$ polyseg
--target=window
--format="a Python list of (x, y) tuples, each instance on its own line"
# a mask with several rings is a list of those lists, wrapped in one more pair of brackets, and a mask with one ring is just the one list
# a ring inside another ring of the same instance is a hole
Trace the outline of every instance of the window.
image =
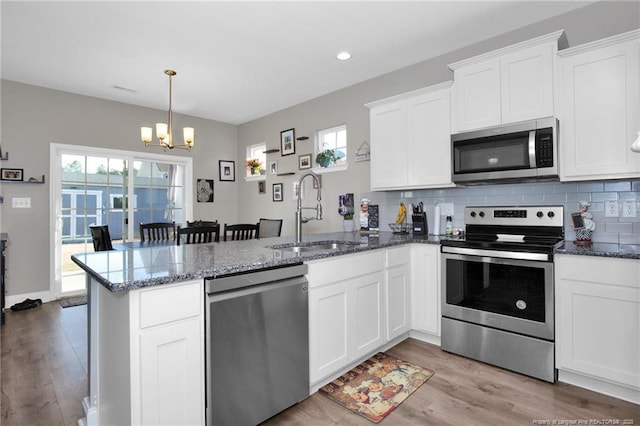
[(246, 169), (246, 175), (247, 177), (256, 175), (255, 169), (252, 172), (252, 168), (248, 166), (248, 160), (258, 160), (259, 165), (259, 172), (257, 175), (264, 175), (266, 168), (266, 143), (262, 142), (264, 143), (256, 144), (247, 147), (246, 154), (246, 159), (247, 161), (244, 165)]
[[(339, 126), (317, 131), (316, 145), (314, 155), (314, 163), (318, 166), (325, 168), (329, 168), (347, 165), (347, 132), (346, 125)], [(328, 152), (329, 155), (324, 156), (320, 161), (316, 161), (319, 153)]]

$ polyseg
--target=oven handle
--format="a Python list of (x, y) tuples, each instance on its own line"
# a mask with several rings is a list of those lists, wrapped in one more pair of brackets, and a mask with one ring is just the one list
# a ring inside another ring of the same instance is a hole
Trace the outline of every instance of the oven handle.
[(547, 261), (551, 260), (549, 254), (541, 253), (518, 252), (495, 250), (490, 250), (470, 248), (458, 247), (442, 246), (442, 253), (449, 253), (476, 256), (481, 256), (498, 258), (522, 260)]

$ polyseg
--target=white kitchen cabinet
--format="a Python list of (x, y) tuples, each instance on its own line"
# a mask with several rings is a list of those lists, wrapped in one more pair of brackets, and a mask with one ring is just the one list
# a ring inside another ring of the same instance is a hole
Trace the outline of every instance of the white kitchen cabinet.
[(503, 124), (546, 117), (554, 115), (554, 71), (556, 54), (563, 31), (553, 33), (448, 65), (454, 71), (454, 84), (452, 90), (452, 132), (455, 133)]
[(371, 190), (381, 190), (443, 187), (454, 186), (451, 181), (450, 120), (450, 82), (369, 103), (366, 105), (370, 110), (371, 159), (370, 164)]
[(87, 419), (90, 424), (122, 424), (153, 425), (164, 424), (203, 425), (205, 420), (204, 382), (204, 280), (196, 280), (179, 283), (120, 292), (111, 292), (92, 279), (90, 294), (91, 311), (90, 374), (91, 378), (90, 405)]
[(411, 309), (412, 315), (412, 329), (419, 334), (414, 337), (434, 343), (440, 344), (441, 297), (440, 258), (440, 246), (429, 244), (413, 244), (411, 248), (411, 281), (412, 303)]
[(409, 332), (411, 328), (411, 270), (410, 266), (411, 256), (411, 250), (409, 246), (404, 246), (386, 250), (385, 286), (386, 290), (385, 294), (386, 304), (386, 334), (387, 342)]
[(383, 293), (384, 289), (384, 249), (325, 259), (308, 262), (309, 300), (310, 383), (314, 384), (374, 351), (385, 343), (385, 338), (383, 325), (384, 317)]
[(630, 32), (573, 48), (560, 52), (560, 109), (559, 113), (560, 127), (560, 173), (562, 181), (629, 178), (637, 177), (640, 172), (640, 154), (632, 152), (630, 148), (640, 130), (640, 30)]
[(565, 255), (556, 255), (555, 261), (556, 333), (556, 361), (560, 380), (640, 404), (640, 264), (639, 260)]

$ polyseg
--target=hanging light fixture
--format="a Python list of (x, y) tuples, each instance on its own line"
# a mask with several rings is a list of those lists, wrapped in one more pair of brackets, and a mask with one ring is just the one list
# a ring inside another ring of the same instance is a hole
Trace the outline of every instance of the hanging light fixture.
[(172, 109), (172, 78), (177, 73), (173, 70), (167, 69), (163, 72), (169, 76), (169, 100), (168, 123), (156, 123), (156, 136), (158, 140), (158, 143), (153, 143), (153, 131), (151, 127), (141, 127), (141, 138), (145, 145), (146, 146), (155, 146), (162, 147), (164, 150), (177, 148), (191, 150), (194, 144), (194, 128), (190, 127), (183, 127), (183, 135), (184, 143), (180, 145), (174, 145), (173, 140)]

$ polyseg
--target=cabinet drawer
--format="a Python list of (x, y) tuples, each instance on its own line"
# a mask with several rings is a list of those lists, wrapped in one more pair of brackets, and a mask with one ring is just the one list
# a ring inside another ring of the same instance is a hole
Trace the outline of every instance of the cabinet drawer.
[(308, 276), (310, 289), (323, 285), (349, 279), (382, 270), (384, 266), (384, 250), (376, 250), (367, 252), (335, 257), (332, 258), (308, 262)]
[(166, 323), (199, 315), (203, 304), (202, 298), (204, 290), (202, 280), (196, 280), (191, 282), (168, 287), (164, 286), (147, 290), (142, 290), (140, 294), (140, 327), (144, 328)]
[(386, 267), (393, 267), (406, 264), (410, 262), (410, 247), (406, 246), (402, 246), (404, 247), (393, 248), (386, 250)]
[(566, 255), (557, 257), (561, 267), (559, 270), (560, 277), (564, 280), (568, 280), (621, 286), (635, 288), (640, 288), (640, 261), (632, 259), (606, 258), (601, 258), (589, 256), (582, 256)]

